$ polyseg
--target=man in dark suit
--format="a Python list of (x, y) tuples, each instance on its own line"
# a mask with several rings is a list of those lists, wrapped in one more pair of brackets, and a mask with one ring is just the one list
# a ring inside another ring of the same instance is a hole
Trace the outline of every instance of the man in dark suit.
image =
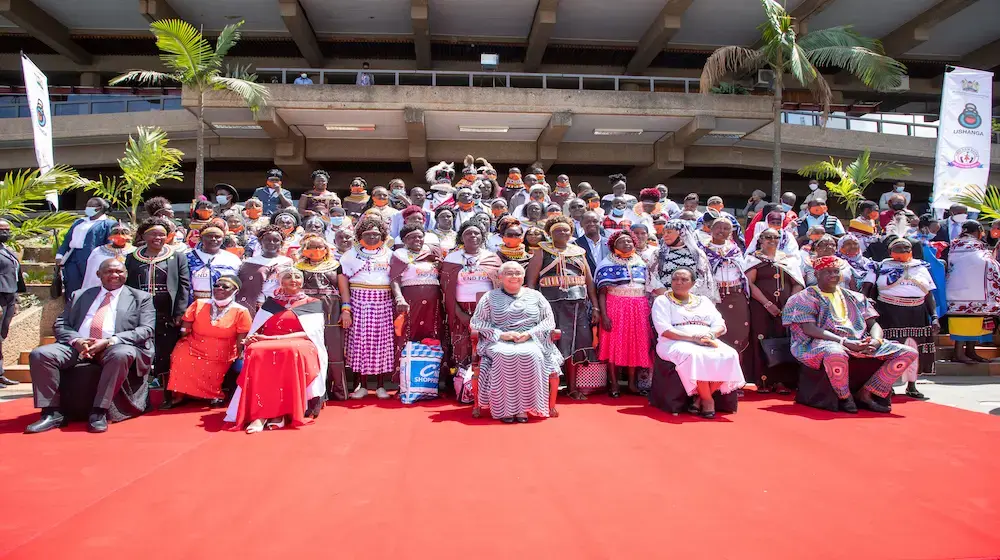
[(17, 311), (16, 300), (17, 293), (26, 291), (18, 258), (6, 245), (11, 236), (11, 227), (8, 221), (0, 218), (0, 387), (18, 385), (17, 381), (12, 380), (4, 376), (2, 343), (8, 334), (11, 321)]
[(584, 231), (584, 235), (576, 239), (576, 244), (584, 249), (586, 253), (586, 258), (592, 274), (596, 272), (597, 267), (603, 259), (609, 253), (608, 240), (602, 233), (600, 225), (600, 219), (596, 213), (589, 211), (584, 213), (580, 219), (580, 223), (581, 227)]
[[(41, 409), (41, 419), (26, 428), (25, 433), (40, 433), (63, 425), (66, 420), (60, 410), (60, 378), (63, 373), (73, 374), (73, 367), (82, 361), (90, 361), (101, 366), (102, 370), (88, 423), (88, 431), (98, 433), (107, 431), (108, 409), (119, 404), (112, 402), (123, 387), (132, 388), (127, 379), (133, 367), (143, 386), (153, 358), (153, 341), (155, 314), (151, 295), (124, 285), (127, 275), (124, 265), (113, 258), (102, 262), (97, 273), (101, 280), (101, 286), (75, 292), (54, 325), (56, 343), (38, 347), (30, 353), (30, 368), (33, 384), (35, 406)], [(145, 408), (146, 390), (134, 392), (139, 402), (127, 402), (129, 406), (141, 413)]]
[(960, 204), (954, 204), (949, 209), (949, 217), (939, 222), (940, 228), (932, 241), (939, 241), (949, 243), (953, 240), (961, 236), (962, 230), (962, 225), (968, 218), (968, 208)]

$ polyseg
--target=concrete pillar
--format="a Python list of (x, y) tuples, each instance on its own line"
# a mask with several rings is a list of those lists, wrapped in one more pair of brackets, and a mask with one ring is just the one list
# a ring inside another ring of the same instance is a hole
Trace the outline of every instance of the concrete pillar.
[(100, 87), (104, 85), (100, 73), (96, 72), (84, 72), (80, 74), (80, 81), (79, 85), (85, 87)]

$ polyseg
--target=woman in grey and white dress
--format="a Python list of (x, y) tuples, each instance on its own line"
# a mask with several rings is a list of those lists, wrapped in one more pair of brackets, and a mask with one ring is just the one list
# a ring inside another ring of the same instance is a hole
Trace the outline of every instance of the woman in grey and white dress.
[(489, 408), (492, 417), (506, 423), (527, 422), (527, 414), (543, 417), (559, 415), (554, 407), (550, 407), (549, 396), (550, 377), (559, 375), (563, 359), (558, 349), (551, 341), (551, 332), (555, 329), (554, 316), (548, 302), (538, 291), (523, 287), (525, 271), (518, 263), (510, 261), (500, 266), (499, 275), (502, 287), (488, 292), (479, 302), (470, 323), (471, 329), (479, 334), (478, 352), (481, 357), (478, 387), (479, 404)]

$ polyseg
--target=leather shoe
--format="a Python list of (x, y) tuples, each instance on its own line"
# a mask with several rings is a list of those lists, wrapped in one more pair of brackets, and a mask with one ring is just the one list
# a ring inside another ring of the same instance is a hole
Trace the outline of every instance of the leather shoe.
[(89, 417), (87, 431), (91, 433), (105, 433), (108, 429), (108, 425), (106, 415), (98, 414), (91, 414)]
[(890, 407), (878, 403), (873, 400), (871, 393), (866, 390), (860, 390), (856, 396), (857, 398), (857, 402), (863, 407), (873, 412), (880, 413), (889, 413), (892, 411)]
[(7, 378), (4, 374), (0, 374), (0, 386), (12, 386), (17, 385), (21, 382)]
[(39, 420), (31, 424), (26, 427), (24, 433), (29, 434), (41, 433), (47, 431), (60, 427), (65, 426), (66, 422), (64, 416), (60, 413), (51, 413), (47, 414), (43, 414)]
[(845, 412), (852, 414), (858, 414), (858, 409), (856, 404), (851, 396), (844, 399), (840, 399), (838, 405), (839, 410)]
[(226, 407), (226, 402), (225, 398), (218, 398), (212, 399), (208, 402), (209, 408), (221, 408)]

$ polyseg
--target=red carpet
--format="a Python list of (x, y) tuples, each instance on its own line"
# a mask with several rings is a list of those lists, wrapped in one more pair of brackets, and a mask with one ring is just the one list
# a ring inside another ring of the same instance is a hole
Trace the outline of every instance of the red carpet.
[(747, 398), (737, 414), (714, 422), (657, 412), (633, 397), (614, 402), (601, 397), (586, 403), (562, 403), (562, 417), (515, 426), (470, 419), (468, 408), (441, 401), (408, 407), (369, 399), (361, 405), (327, 407), (316, 425), (252, 436), (220, 430), (222, 412), (188, 408), (112, 425), (107, 435), (86, 434), (81, 426), (29, 437), (19, 433), (36, 417), (29, 398), (0, 405), (0, 557), (13, 559), (204, 558), (586, 558), (829, 559), (836, 558), (919, 559), (1000, 557), (1000, 418), (898, 398), (891, 417), (834, 415), (792, 404), (789, 400)]

